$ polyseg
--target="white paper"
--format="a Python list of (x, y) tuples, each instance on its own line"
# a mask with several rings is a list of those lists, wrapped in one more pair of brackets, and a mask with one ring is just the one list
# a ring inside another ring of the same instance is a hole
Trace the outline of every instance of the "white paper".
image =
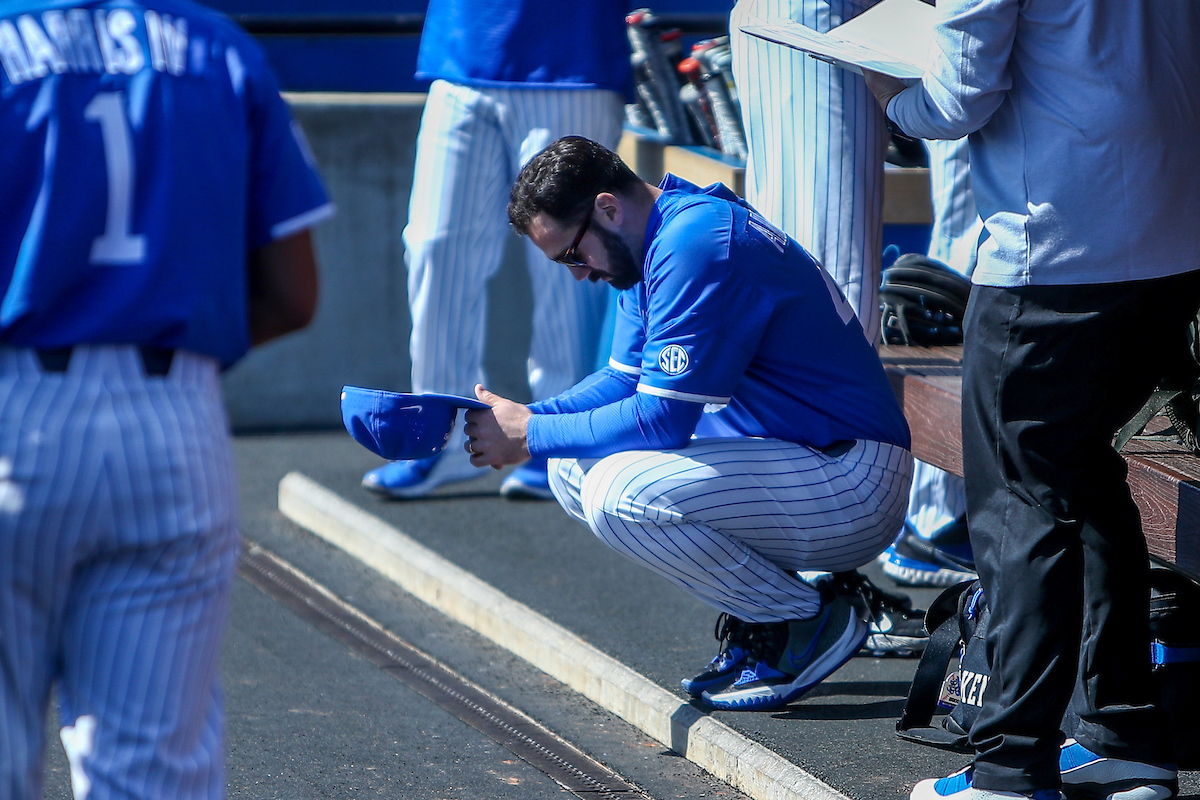
[(920, 78), (928, 64), (935, 18), (935, 8), (921, 0), (884, 0), (858, 16), (826, 33), (819, 33), (798, 23), (786, 20), (772, 20), (759, 24), (742, 26), (742, 32), (806, 52), (812, 56), (858, 73), (864, 68), (902, 79)]

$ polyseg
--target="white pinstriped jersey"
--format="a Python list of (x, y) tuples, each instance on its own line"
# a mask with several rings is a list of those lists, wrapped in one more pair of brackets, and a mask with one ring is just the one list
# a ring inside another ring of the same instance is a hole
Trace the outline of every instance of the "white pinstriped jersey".
[[(823, 33), (863, 12), (877, 0), (738, 0), (731, 16), (731, 41), (748, 144), (746, 194), (748, 201), (809, 250), (835, 278), (856, 311), (871, 342), (878, 339), (883, 163), (886, 122), (862, 78), (793, 50), (742, 34), (738, 26), (765, 19), (787, 18)], [(975, 210), (964, 141), (929, 143), (934, 220), (929, 255), (968, 275), (974, 266), (981, 223)], [(960, 513), (963, 507), (961, 480), (923, 463), (915, 470), (911, 519), (926, 536)]]
[(730, 34), (734, 71), (747, 138), (746, 199), (771, 222), (797, 241), (831, 274), (858, 315), (868, 341), (877, 346), (880, 337), (878, 297), (882, 252), (883, 163), (887, 137), (886, 118), (860, 76), (814, 59), (801, 52), (741, 33), (740, 26), (772, 19), (789, 19), (823, 33), (869, 9), (877, 0), (738, 0), (731, 13)]
[(968, 139), (964, 138), (956, 140), (930, 140), (925, 142), (929, 157), (931, 203), (933, 208), (933, 221), (928, 255), (970, 278), (977, 261), (979, 240), (984, 228), (978, 213), (972, 188)]

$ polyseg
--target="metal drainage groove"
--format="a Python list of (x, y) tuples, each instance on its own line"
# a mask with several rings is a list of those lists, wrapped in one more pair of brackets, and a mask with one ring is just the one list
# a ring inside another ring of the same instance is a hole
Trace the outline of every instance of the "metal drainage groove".
[(508, 704), (476, 686), (402, 640), (263, 547), (246, 540), (238, 567), (238, 574), (308, 622), (515, 754), (579, 797), (647, 798), (640, 789)]

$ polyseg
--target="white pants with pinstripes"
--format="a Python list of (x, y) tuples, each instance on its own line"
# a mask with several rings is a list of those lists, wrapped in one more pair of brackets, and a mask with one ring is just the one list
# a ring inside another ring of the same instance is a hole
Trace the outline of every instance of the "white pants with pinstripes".
[[(958, 140), (930, 140), (925, 143), (929, 154), (931, 197), (934, 216), (928, 255), (969, 277), (977, 262), (978, 241), (983, 231), (983, 224), (978, 214), (971, 183), (968, 140), (963, 138)], [(919, 535), (927, 539), (966, 513), (965, 483), (962, 478), (925, 462), (916, 461), (909, 503), (908, 521)]]
[[(418, 135), (416, 167), (408, 223), (404, 231), (412, 331), (410, 346), (413, 390), (472, 395), (475, 383), (484, 382), (483, 363), (487, 315), (487, 282), (501, 265), (504, 248), (511, 235), (506, 212), (509, 192), (521, 167), (549, 143), (568, 134), (582, 135), (616, 150), (623, 117), (623, 99), (615, 92), (596, 90), (470, 87), (436, 80), (430, 88)], [(567, 268), (549, 261), (528, 239), (523, 240), (533, 293), (533, 314), (528, 376), (533, 399), (543, 399), (565, 391), (593, 370), (609, 291), (606, 285), (575, 281)]]
[(0, 730), (0, 796), (16, 800), (40, 798), (46, 713), (52, 684), (56, 684), (76, 797), (103, 800), (109, 797), (214, 800), (224, 795), (222, 719), (216, 670), (238, 549), (233, 461), (215, 361), (179, 351), (166, 377), (146, 377), (136, 347), (76, 347), (65, 373), (44, 372), (33, 351), (0, 347)]
[(882, 254), (883, 165), (887, 141), (886, 119), (862, 77), (809, 57), (805, 53), (741, 33), (740, 26), (775, 18), (790, 19), (823, 33), (864, 11), (878, 0), (738, 0), (730, 17), (730, 34), (734, 71), (747, 138), (746, 200), (801, 245), (830, 273), (857, 314), (869, 341), (877, 344), (880, 334), (878, 295)]
[(559, 459), (550, 461), (551, 488), (562, 506), (611, 548), (647, 567), (713, 607), (750, 623), (812, 617), (820, 608), (819, 592), (794, 576), (798, 570), (842, 571), (867, 563), (891, 543), (903, 521), (912, 467), (912, 455), (901, 447), (859, 440), (845, 453), (833, 457), (801, 445), (770, 439), (697, 439), (685, 449), (663, 452), (629, 451), (594, 460)]
[(984, 228), (978, 213), (972, 188), (968, 140), (963, 138), (958, 140), (930, 140), (925, 142), (929, 157), (931, 200), (933, 209), (933, 222), (928, 255), (946, 264), (958, 272), (969, 277), (976, 266), (979, 240)]

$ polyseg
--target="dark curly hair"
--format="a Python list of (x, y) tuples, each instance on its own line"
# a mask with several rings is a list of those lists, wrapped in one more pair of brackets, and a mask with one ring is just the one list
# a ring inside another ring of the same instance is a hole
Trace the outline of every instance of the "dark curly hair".
[(587, 214), (598, 194), (605, 192), (628, 195), (634, 193), (643, 183), (616, 154), (596, 142), (577, 136), (568, 136), (555, 141), (531, 159), (521, 171), (511, 191), (507, 210), (510, 222), (519, 233), (527, 236), (532, 218), (542, 212), (562, 223), (582, 218)]

